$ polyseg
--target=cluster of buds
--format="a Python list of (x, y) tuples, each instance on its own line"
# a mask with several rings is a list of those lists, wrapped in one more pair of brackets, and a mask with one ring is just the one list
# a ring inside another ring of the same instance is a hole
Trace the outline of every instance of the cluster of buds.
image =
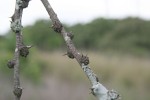
[[(19, 49), (20, 56), (24, 57), (28, 57), (27, 56), (29, 53), (29, 48), (33, 47), (32, 46), (28, 46), (22, 45)], [(11, 69), (14, 68), (16, 61), (15, 57), (14, 59), (8, 61), (7, 63), (7, 67)], [(17, 50), (14, 51), (17, 52), (18, 48)]]
[(24, 57), (28, 57), (27, 56), (29, 53), (29, 48), (33, 47), (31, 46), (27, 46), (23, 45), (19, 48), (20, 54), (20, 56)]

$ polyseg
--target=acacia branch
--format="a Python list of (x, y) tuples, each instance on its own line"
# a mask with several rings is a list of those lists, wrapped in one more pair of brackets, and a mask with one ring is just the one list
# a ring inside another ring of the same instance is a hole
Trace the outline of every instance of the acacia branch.
[(96, 73), (95, 75), (89, 66), (88, 67), (89, 62), (89, 58), (86, 56), (78, 52), (72, 41), (73, 37), (73, 34), (69, 32), (67, 32), (64, 28), (62, 24), (58, 18), (56, 14), (52, 8), (50, 4), (47, 0), (41, 0), (41, 1), (46, 9), (50, 17), (50, 20), (51, 18), (53, 24), (52, 27), (55, 32), (60, 33), (65, 41), (67, 48), (67, 53), (68, 57), (72, 59), (75, 58), (85, 73), (86, 75), (89, 79), (92, 84), (91, 93), (99, 99), (97, 100), (116, 100), (120, 98), (118, 97), (120, 97), (118, 93), (112, 90), (107, 90), (106, 87), (101, 84), (98, 79), (96, 75)]
[(29, 46), (25, 46), (23, 43), (22, 32), (22, 26), (21, 21), (22, 19), (23, 9), (27, 7), (29, 2), (29, 0), (16, 0), (15, 10), (13, 16), (11, 18), (11, 27), (12, 31), (16, 34), (16, 47), (14, 55), (14, 58), (12, 60), (8, 61), (7, 65), (8, 65), (9, 68), (14, 68), (14, 88), (13, 92), (15, 96), (15, 99), (13, 100), (20, 100), (22, 93), (22, 86), (21, 88), (20, 84), (19, 71), (20, 73), (19, 66), (20, 68), (19, 57), (21, 56), (26, 57), (29, 53), (28, 48), (29, 50)]

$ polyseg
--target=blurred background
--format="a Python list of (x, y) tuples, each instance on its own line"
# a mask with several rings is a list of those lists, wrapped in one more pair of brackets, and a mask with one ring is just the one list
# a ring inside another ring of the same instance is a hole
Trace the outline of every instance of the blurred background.
[[(90, 66), (97, 75), (101, 83), (105, 85), (109, 89), (116, 89), (121, 95), (123, 100), (150, 100), (150, 25), (150, 0), (94, 0), (90, 1), (84, 0), (80, 1), (76, 0), (64, 0), (63, 2), (58, 0), (49, 0), (49, 1), (60, 19), (63, 23), (66, 30), (73, 33), (75, 38), (73, 40), (80, 53), (87, 54), (90, 59)], [(66, 52), (66, 46), (61, 36), (50, 28), (52, 24), (43, 6), (40, 1), (32, 0), (29, 5), (29, 7), (24, 10), (23, 19), (23, 37), (24, 43), (28, 45), (32, 44), (34, 47), (30, 49), (30, 55), (26, 58), (20, 57), (20, 67), (21, 85), (23, 88), (22, 100), (59, 100), (57, 99), (66, 100), (97, 100), (90, 93), (91, 84), (76, 61), (71, 59), (64, 55)], [(0, 17), (0, 78), (0, 100), (11, 100), (13, 97), (13, 71), (7, 67), (7, 61), (13, 58), (13, 54), (15, 49), (15, 34), (10, 30), (9, 25), (10, 16), (13, 14), (15, 6), (15, 0), (8, 0), (0, 2), (0, 13), (2, 14)]]

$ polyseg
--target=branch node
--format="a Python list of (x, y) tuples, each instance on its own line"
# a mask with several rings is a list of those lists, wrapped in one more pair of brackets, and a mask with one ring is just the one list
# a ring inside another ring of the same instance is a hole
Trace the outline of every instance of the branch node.
[(63, 27), (61, 23), (57, 21), (54, 21), (53, 25), (52, 26), (53, 30), (58, 33), (61, 33), (62, 27)]
[(15, 96), (18, 96), (16, 97), (20, 98), (22, 94), (22, 87), (18, 87), (16, 88), (15, 88), (13, 92)]
[(72, 32), (68, 32), (67, 34), (68, 38), (69, 36), (71, 40), (75, 37), (74, 36)]
[(71, 51), (68, 50), (67, 53), (63, 54), (63, 56), (67, 55), (69, 58), (74, 59), (74, 56)]
[(23, 27), (21, 24), (21, 20), (20, 19), (16, 19), (14, 22), (14, 17), (12, 15), (11, 19), (12, 17), (11, 27), (12, 31), (16, 33), (20, 32)]
[(15, 60), (13, 59), (14, 60), (9, 60), (7, 63), (8, 68), (12, 69), (13, 67), (14, 69), (15, 64)]
[(31, 0), (17, 0), (17, 3), (19, 7), (24, 8), (28, 7), (29, 1)]
[(113, 90), (109, 90), (107, 93), (107, 94), (109, 98), (108, 100), (120, 100), (121, 98), (121, 97), (117, 92)]
[(32, 46), (28, 46), (23, 45), (21, 46), (20, 46), (19, 50), (20, 52), (20, 56), (25, 57), (27, 57), (29, 53), (29, 48), (33, 47)]
[(80, 59), (80, 63), (82, 64), (83, 62), (84, 65), (88, 65), (89, 63), (89, 57), (86, 56), (88, 55), (84, 56), (83, 53)]
[(67, 51), (67, 56), (72, 59), (74, 59), (74, 56), (70, 50)]

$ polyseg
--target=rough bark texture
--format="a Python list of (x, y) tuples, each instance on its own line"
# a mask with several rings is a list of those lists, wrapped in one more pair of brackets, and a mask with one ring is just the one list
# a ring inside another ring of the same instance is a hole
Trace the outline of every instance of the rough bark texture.
[(100, 83), (97, 77), (93, 72), (89, 66), (88, 67), (89, 62), (89, 58), (86, 56), (78, 52), (74, 45), (72, 41), (73, 36), (70, 32), (66, 32), (63, 26), (62, 25), (62, 24), (58, 18), (56, 14), (52, 8), (50, 4), (47, 0), (41, 0), (41, 1), (45, 7), (50, 17), (50, 20), (51, 18), (53, 24), (52, 27), (55, 32), (60, 33), (63, 37), (65, 41), (67, 48), (67, 53), (68, 57), (72, 59), (75, 58), (87, 76), (91, 82), (92, 84), (91, 93), (95, 96), (100, 100), (116, 100), (120, 98), (118, 97), (120, 97), (118, 93), (112, 90), (108, 90), (101, 84)]
[[(23, 10), (25, 8), (28, 6), (29, 0), (16, 0), (15, 11), (12, 17), (11, 18), (11, 27), (12, 31), (16, 34), (16, 47), (14, 55), (14, 58), (12, 60), (8, 61), (8, 64), (7, 64), (9, 68), (14, 68), (14, 88), (13, 92), (15, 96), (14, 100), (20, 100), (22, 93), (22, 87), (20, 86), (19, 69), (20, 64), (19, 63), (19, 57), (21, 56), (25, 57), (29, 54), (28, 47), (29, 46), (25, 46), (23, 43), (22, 34), (22, 27), (21, 23)], [(24, 49), (25, 48), (27, 49)]]
[[(119, 99), (120, 95), (119, 97), (118, 93), (112, 90), (107, 90), (99, 81), (97, 77), (93, 72), (89, 66), (88, 67), (89, 62), (89, 58), (86, 56), (78, 52), (74, 45), (72, 41), (73, 37), (73, 34), (69, 32), (66, 32), (62, 24), (59, 20), (56, 14), (47, 0), (41, 0), (47, 11), (53, 24), (52, 27), (54, 31), (61, 34), (64, 39), (66, 43), (67, 49), (67, 54), (69, 58), (73, 59), (75, 58), (87, 76), (91, 82), (92, 84), (91, 93), (95, 96), (100, 100), (115, 100)], [(25, 8), (28, 6), (29, 0), (16, 0), (15, 12), (11, 18), (12, 19), (11, 24), (11, 28), (14, 33), (15, 31), (16, 37), (16, 47), (14, 57), (12, 60), (8, 61), (7, 65), (8, 65), (9, 68), (14, 68), (14, 88), (13, 92), (15, 96), (15, 100), (20, 100), (22, 93), (22, 87), (20, 86), (19, 71), (19, 58), (20, 56), (25, 57), (29, 54), (29, 50), (28, 49), (32, 46), (25, 46), (22, 39), (22, 27), (21, 22), (23, 10)]]

